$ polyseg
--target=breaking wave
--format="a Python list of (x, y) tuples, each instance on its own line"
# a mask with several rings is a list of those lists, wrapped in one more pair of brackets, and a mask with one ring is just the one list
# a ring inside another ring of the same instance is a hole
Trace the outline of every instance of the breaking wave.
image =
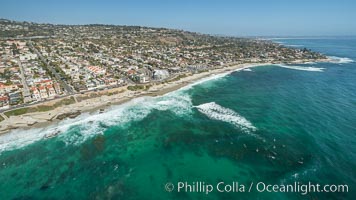
[(330, 57), (327, 57), (331, 59), (331, 60), (330, 62), (339, 64), (350, 63), (351, 63), (355, 61), (351, 59), (346, 57), (328, 56)]
[[(33, 129), (29, 130), (17, 131), (12, 131), (1, 136), (0, 143), (0, 152), (11, 149), (24, 146), (39, 140), (43, 138), (47, 133), (47, 131), (43, 131), (43, 129)], [(53, 130), (55, 129), (51, 128), (49, 128)]]
[(223, 73), (214, 74), (210, 76), (206, 77), (192, 83), (177, 90), (178, 91), (184, 91), (188, 90), (197, 85), (207, 82), (218, 80), (220, 80), (233, 72), (242, 71), (242, 70), (247, 71), (251, 71), (251, 67), (263, 66), (267, 64), (249, 64), (245, 66), (240, 68), (235, 69), (235, 70)]
[(189, 115), (192, 111), (192, 104), (189, 95), (178, 91), (157, 97), (142, 97), (134, 99), (124, 104), (118, 106), (114, 106), (106, 112), (99, 114), (93, 114), (85, 113), (74, 119), (67, 119), (44, 128), (35, 128), (28, 130), (15, 130), (1, 136), (0, 137), (0, 152), (23, 147), (32, 143), (46, 138), (46, 136), (59, 132), (57, 138), (63, 141), (67, 144), (79, 144), (91, 137), (99, 134), (103, 134), (106, 129), (111, 126), (117, 126), (124, 125), (132, 121), (138, 121), (143, 119), (154, 110), (162, 110), (160, 111), (168, 110), (174, 113), (178, 116)]
[(291, 66), (287, 65), (277, 64), (278, 65), (274, 65), (276, 66), (284, 68), (298, 70), (307, 71), (322, 72), (323, 72), (324, 68), (310, 67), (295, 66)]
[(251, 72), (252, 70), (250, 68), (246, 68), (241, 71), (247, 71)]
[(183, 87), (176, 91), (185, 91), (190, 89), (197, 85), (210, 81), (213, 81), (218, 80), (223, 78), (227, 75), (231, 73), (230, 72), (226, 72), (226, 73), (213, 74), (213, 75), (203, 78), (190, 84)]
[(211, 119), (216, 120), (227, 122), (235, 126), (243, 131), (247, 133), (251, 133), (252, 131), (256, 131), (257, 129), (254, 125), (245, 118), (234, 111), (228, 108), (223, 107), (219, 105), (214, 102), (209, 102), (211, 103), (200, 104), (202, 105), (195, 106), (198, 110), (199, 111), (204, 114)]

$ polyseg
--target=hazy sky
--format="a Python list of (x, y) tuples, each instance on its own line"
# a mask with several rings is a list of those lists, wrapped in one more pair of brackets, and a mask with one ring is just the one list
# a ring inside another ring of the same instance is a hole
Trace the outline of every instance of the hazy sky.
[(292, 35), (296, 36), (313, 35), (317, 36), (324, 35), (356, 35), (356, 0), (350, 0), (256, 0), (162, 0), (85, 0), (76, 1), (72, 0), (0, 0), (0, 17), (14, 20), (66, 24), (85, 24), (96, 23), (126, 25), (135, 25), (174, 28), (213, 34), (244, 36), (279, 35), (279, 36)]

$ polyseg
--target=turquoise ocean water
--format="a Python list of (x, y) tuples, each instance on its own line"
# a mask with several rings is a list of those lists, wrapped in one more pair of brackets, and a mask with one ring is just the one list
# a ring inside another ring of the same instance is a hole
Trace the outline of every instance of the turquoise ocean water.
[[(313, 63), (293, 65), (274, 65), (257, 67), (222, 75), (216, 75), (198, 83), (160, 97), (143, 97), (119, 106), (115, 106), (105, 113), (99, 114), (85, 114), (76, 119), (66, 120), (46, 128), (25, 131), (17, 130), (0, 138), (0, 199), (186, 199), (353, 199), (356, 195), (356, 65), (356, 38), (319, 38), (276, 39), (275, 41), (298, 48), (309, 48), (333, 57), (334, 63)], [(234, 182), (250, 187), (250, 182), (282, 185), (296, 183), (305, 184), (309, 182), (322, 185), (329, 184), (348, 184), (348, 193), (307, 193), (259, 192), (254, 189), (250, 192), (219, 192), (215, 190), (210, 193), (177, 191), (177, 185), (179, 181), (193, 184), (198, 181), (214, 185), (220, 182), (227, 184)], [(57, 130), (63, 131), (59, 136), (49, 139), (42, 139), (44, 135)], [(165, 189), (165, 183), (173, 182), (174, 190), (168, 193)]]

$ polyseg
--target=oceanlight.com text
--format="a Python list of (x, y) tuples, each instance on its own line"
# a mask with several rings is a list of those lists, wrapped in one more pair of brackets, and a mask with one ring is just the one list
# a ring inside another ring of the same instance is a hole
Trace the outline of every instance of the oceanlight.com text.
[(304, 183), (296, 182), (289, 184), (267, 184), (263, 182), (251, 182), (247, 184), (236, 182), (221, 182), (214, 184), (212, 184), (200, 181), (194, 182), (181, 182), (173, 183), (169, 182), (165, 184), (165, 190), (168, 192), (173, 192), (173, 191), (185, 193), (202, 193), (207, 195), (213, 192), (226, 193), (236, 193), (253, 192), (257, 192), (264, 193), (262, 192), (275, 193), (279, 192), (284, 193), (299, 193), (303, 195), (310, 193), (327, 193), (348, 192), (349, 188), (347, 184), (322, 184), (307, 182), (309, 183)]

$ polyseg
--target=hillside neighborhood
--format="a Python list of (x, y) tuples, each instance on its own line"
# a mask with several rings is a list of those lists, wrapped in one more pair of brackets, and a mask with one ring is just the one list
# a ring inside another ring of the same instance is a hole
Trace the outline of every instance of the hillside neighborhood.
[(0, 109), (4, 110), (66, 96), (93, 91), (103, 90), (123, 86), (143, 85), (161, 83), (178, 77), (224, 67), (231, 64), (269, 62), (288, 62), (296, 60), (316, 59), (324, 58), (324, 56), (306, 49), (291, 48), (266, 40), (230, 37), (214, 36), (178, 30), (132, 26), (94, 25), (63, 25), (41, 24), (26, 22), (19, 22), (1, 19), (0, 24)]

